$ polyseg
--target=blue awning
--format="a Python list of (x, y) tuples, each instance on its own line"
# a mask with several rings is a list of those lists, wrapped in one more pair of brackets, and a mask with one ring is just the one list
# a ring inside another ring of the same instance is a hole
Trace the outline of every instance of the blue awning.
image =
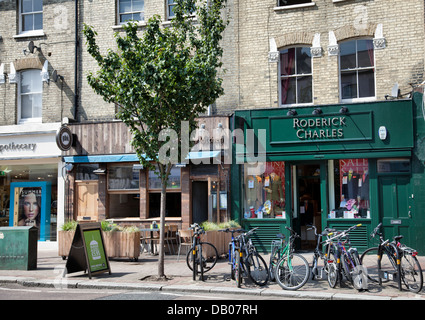
[(197, 160), (210, 158), (214, 158), (219, 156), (220, 155), (220, 151), (192, 151), (194, 152), (189, 152), (188, 157), (187, 155), (186, 160)]
[(74, 156), (65, 156), (64, 158), (64, 162), (69, 163), (93, 163), (126, 162), (139, 162), (139, 160), (136, 154), (116, 154), (112, 155), (96, 155)]
[[(140, 162), (136, 154), (113, 154), (111, 155), (95, 155), (73, 156), (67, 156), (63, 157), (64, 162), (69, 163), (100, 163), (123, 162)], [(192, 151), (187, 155), (186, 160), (198, 160), (203, 159), (214, 158), (220, 156), (221, 151)]]

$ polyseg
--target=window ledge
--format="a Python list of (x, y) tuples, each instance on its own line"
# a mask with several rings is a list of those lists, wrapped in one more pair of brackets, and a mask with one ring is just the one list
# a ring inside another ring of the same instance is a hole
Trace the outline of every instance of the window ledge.
[(360, 98), (346, 99), (342, 99), (341, 98), (340, 103), (345, 104), (355, 103), (368, 102), (372, 102), (377, 101), (377, 98), (375, 97), (368, 97), (366, 98)]
[(18, 39), (32, 37), (36, 37), (45, 36), (45, 32), (44, 34), (43, 30), (36, 30), (34, 31), (30, 31), (21, 33), (13, 36), (14, 39)]
[[(126, 23), (122, 23), (124, 24), (116, 25), (112, 26), (111, 28), (115, 30), (123, 30), (126, 25), (128, 24)], [(140, 27), (145, 27), (147, 25), (145, 21), (139, 21), (138, 23), (137, 21), (137, 26)]]
[(284, 6), (274, 7), (274, 11), (280, 11), (294, 9), (310, 7), (316, 6), (316, 4), (315, 2), (312, 2), (308, 3), (300, 4), (290, 5)]

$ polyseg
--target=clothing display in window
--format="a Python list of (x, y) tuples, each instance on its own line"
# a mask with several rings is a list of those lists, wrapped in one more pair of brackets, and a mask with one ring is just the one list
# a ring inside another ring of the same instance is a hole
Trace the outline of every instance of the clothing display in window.
[(245, 183), (246, 183), (246, 195), (247, 203), (249, 207), (254, 207), (256, 211), (263, 202), (263, 198), (262, 193), (263, 184), (262, 177), (257, 175), (258, 176), (249, 175), (251, 176), (247, 176)]

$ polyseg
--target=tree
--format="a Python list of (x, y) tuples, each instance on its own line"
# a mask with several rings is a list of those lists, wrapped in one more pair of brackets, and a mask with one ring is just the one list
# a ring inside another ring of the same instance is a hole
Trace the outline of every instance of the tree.
[(149, 170), (155, 170), (161, 181), (160, 230), (160, 245), (158, 267), (158, 277), (165, 277), (164, 268), (164, 232), (167, 182), (173, 164), (179, 159), (185, 159), (189, 149), (188, 142), (183, 138), (182, 131), (187, 128), (191, 132), (196, 129), (196, 118), (206, 110), (223, 93), (222, 80), (218, 75), (222, 65), (221, 59), (223, 52), (220, 42), (228, 20), (222, 18), (225, 0), (204, 0), (195, 4), (196, 0), (175, 0), (174, 16), (169, 27), (162, 27), (160, 16), (153, 16), (142, 31), (138, 33), (138, 26), (132, 22), (124, 25), (125, 35), (115, 34), (118, 51), (108, 50), (107, 55), (102, 55), (96, 41), (97, 32), (85, 24), (83, 32), (86, 38), (88, 52), (97, 62), (100, 68), (95, 74), (89, 73), (87, 77), (89, 85), (106, 101), (118, 105), (119, 111), (117, 115), (129, 128), (133, 136), (132, 144), (142, 165)]

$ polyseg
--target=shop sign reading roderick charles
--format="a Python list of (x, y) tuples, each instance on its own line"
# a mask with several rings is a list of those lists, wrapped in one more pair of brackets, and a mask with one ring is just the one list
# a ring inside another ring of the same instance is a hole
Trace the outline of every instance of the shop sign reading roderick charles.
[(58, 130), (56, 136), (56, 142), (60, 150), (65, 151), (66, 151), (70, 150), (73, 144), (73, 136), (71, 131), (67, 125), (62, 125)]

